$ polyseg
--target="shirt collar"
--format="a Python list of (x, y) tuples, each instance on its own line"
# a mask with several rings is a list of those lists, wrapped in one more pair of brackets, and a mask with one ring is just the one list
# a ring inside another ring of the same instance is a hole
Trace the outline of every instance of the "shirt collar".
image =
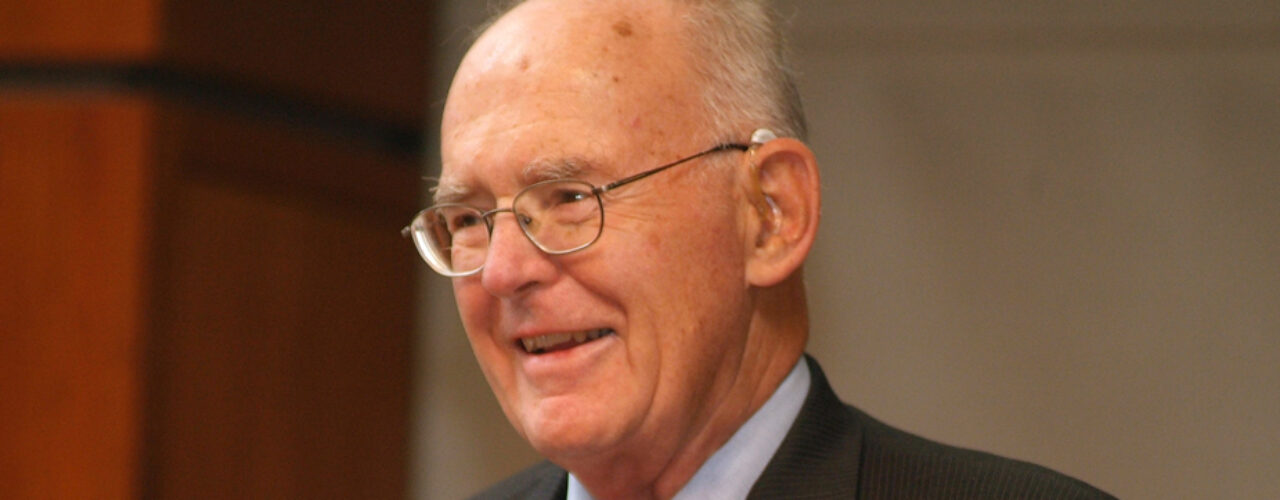
[[(811, 375), (802, 356), (771, 397), (733, 435), (729, 440), (704, 463), (690, 480), (675, 496), (675, 500), (694, 499), (744, 499), (779, 447), (800, 411), (809, 389)], [(571, 472), (570, 472), (566, 500), (595, 500)]]

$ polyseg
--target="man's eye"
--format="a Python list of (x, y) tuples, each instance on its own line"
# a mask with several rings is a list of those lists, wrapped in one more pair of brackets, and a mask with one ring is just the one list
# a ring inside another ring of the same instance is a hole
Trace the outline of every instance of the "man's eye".
[(580, 190), (564, 189), (556, 192), (551, 200), (553, 206), (555, 205), (568, 204), (586, 200), (590, 195), (590, 193)]
[(449, 218), (449, 227), (451, 232), (453, 232), (470, 227), (474, 226), (481, 223), (481, 217), (475, 214), (459, 214)]

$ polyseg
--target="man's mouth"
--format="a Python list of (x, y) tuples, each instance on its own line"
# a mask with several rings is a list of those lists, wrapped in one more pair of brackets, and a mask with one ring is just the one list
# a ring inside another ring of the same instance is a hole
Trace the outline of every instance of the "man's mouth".
[(569, 349), (615, 333), (612, 328), (601, 328), (599, 329), (567, 333), (558, 333), (520, 339), (519, 342), (526, 352), (532, 354), (542, 354)]

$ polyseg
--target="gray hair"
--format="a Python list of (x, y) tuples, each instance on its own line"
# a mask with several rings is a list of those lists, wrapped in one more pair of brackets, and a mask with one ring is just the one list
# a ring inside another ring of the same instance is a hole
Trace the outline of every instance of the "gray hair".
[(777, 15), (768, 5), (767, 0), (684, 0), (692, 12), (687, 18), (698, 74), (703, 80), (703, 99), (711, 119), (711, 126), (721, 134), (745, 128), (767, 127), (782, 137), (807, 138), (807, 126), (793, 71), (789, 66), (787, 49)]

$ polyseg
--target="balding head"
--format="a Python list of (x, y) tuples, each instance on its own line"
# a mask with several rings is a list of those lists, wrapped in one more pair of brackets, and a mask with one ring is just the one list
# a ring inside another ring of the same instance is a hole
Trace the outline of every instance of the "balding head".
[[(733, 140), (758, 128), (768, 128), (781, 136), (805, 139), (807, 130), (801, 102), (795, 86), (777, 16), (763, 0), (676, 0), (639, 2), (589, 2), (580, 12), (564, 2), (514, 1), (487, 24), (491, 28), (500, 21), (526, 23), (521, 28), (532, 37), (515, 36), (506, 46), (496, 47), (509, 59), (518, 59), (521, 48), (536, 50), (526, 44), (568, 29), (582, 29), (584, 34), (596, 31), (612, 32), (621, 41), (634, 35), (642, 37), (656, 34), (637, 31), (633, 22), (641, 20), (625, 16), (606, 21), (598, 17), (612, 12), (665, 10), (669, 18), (660, 23), (663, 32), (657, 35), (678, 46), (687, 64), (682, 80), (695, 85), (700, 102), (696, 108), (686, 108), (684, 113), (704, 119), (699, 125), (702, 140)], [(514, 9), (529, 9), (529, 16), (505, 16)], [(626, 53), (606, 53), (597, 56), (613, 60)], [(583, 40), (561, 40), (571, 48)], [(651, 71), (665, 71), (664, 67), (647, 67)], [(503, 30), (486, 30), (486, 36)]]

